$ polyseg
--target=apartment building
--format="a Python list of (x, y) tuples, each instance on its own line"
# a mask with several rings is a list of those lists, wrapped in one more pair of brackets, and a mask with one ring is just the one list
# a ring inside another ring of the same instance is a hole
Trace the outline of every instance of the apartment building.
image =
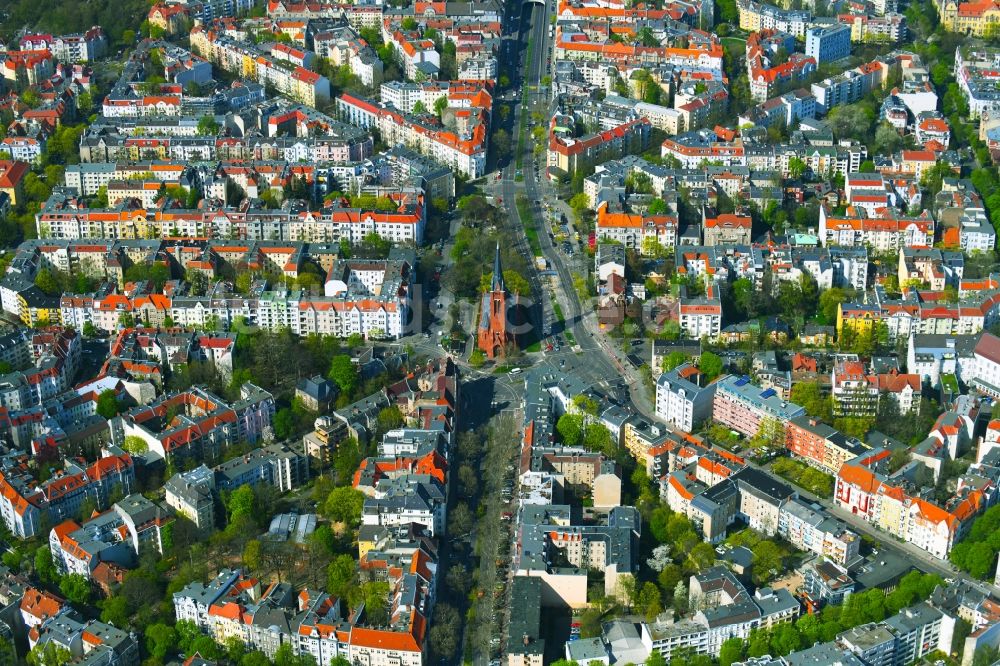
[(679, 275), (708, 284), (722, 284), (728, 280), (747, 279), (759, 288), (764, 276), (765, 262), (760, 248), (749, 245), (724, 245), (708, 246), (684, 245), (678, 247), (675, 254), (676, 271)]
[(714, 283), (710, 283), (705, 286), (705, 295), (691, 298), (682, 295), (679, 303), (678, 320), (681, 329), (688, 338), (699, 339), (704, 338), (717, 339), (721, 331), (722, 313), (722, 303), (718, 292), (718, 288)]
[(28, 33), (23, 35), (19, 40), (19, 46), (21, 50), (50, 50), (55, 57), (62, 63), (84, 62), (98, 58), (103, 54), (107, 46), (107, 38), (102, 28), (97, 25), (84, 33), (56, 36), (50, 34)]
[(715, 384), (705, 384), (705, 379), (696, 366), (686, 363), (660, 375), (656, 384), (656, 416), (670, 424), (686, 432), (694, 432), (695, 425), (712, 416), (712, 407), (715, 390)]
[(747, 437), (755, 437), (767, 421), (773, 421), (783, 425), (793, 418), (803, 415), (805, 411), (801, 406), (782, 400), (773, 389), (763, 390), (752, 384), (749, 377), (743, 376), (728, 375), (715, 382), (716, 390), (713, 405), (713, 418), (723, 424)]
[(881, 623), (861, 625), (838, 635), (837, 640), (845, 648), (867, 663), (911, 663), (919, 660), (930, 653), (950, 646), (957, 619), (926, 603), (919, 603), (904, 609)]
[(355, 245), (372, 233), (395, 242), (422, 242), (426, 219), (425, 202), (422, 192), (399, 192), (394, 196), (400, 207), (394, 211), (367, 210), (345, 206), (340, 202), (334, 202), (318, 211), (281, 210), (277, 213), (261, 209), (242, 211), (225, 208), (208, 207), (204, 209), (148, 209), (127, 203), (112, 209), (88, 208), (67, 190), (57, 190), (35, 217), (38, 232), (48, 238), (59, 240), (77, 240), (87, 238), (112, 238), (130, 240), (184, 236), (196, 238), (229, 238), (234, 236), (250, 240), (282, 240), (288, 242), (320, 242), (337, 243), (344, 239)]
[(0, 406), (9, 410), (21, 410), (40, 405), (68, 389), (75, 375), (81, 356), (81, 344), (79, 334), (61, 327), (49, 327), (31, 337), (33, 347), (29, 347), (32, 366), (0, 376)]
[(291, 491), (307, 482), (309, 476), (308, 461), (304, 453), (282, 443), (275, 443), (262, 448), (254, 449), (240, 457), (234, 458), (219, 465), (213, 469), (215, 486), (221, 491), (232, 491), (243, 485), (254, 485), (262, 483), (273, 486), (277, 491), (283, 493)]
[(139, 645), (134, 634), (98, 620), (84, 620), (73, 608), (57, 615), (45, 617), (41, 623), (30, 631), (28, 642), (29, 647), (43, 653), (51, 646), (59, 650), (65, 650), (70, 656), (74, 663), (83, 665), (136, 666), (140, 663), (140, 654)]
[(10, 50), (0, 53), (0, 73), (11, 85), (19, 87), (38, 85), (53, 75), (55, 67), (55, 60), (51, 52), (47, 49), (41, 50)]
[(386, 478), (379, 481), (373, 491), (374, 495), (365, 499), (362, 511), (362, 525), (377, 526), (395, 526), (412, 523), (423, 525), (431, 536), (440, 535), (444, 528), (446, 516), (446, 489), (438, 479), (432, 477), (425, 480), (415, 476), (404, 475), (396, 478)]
[(185, 164), (174, 162), (120, 163), (101, 163), (67, 165), (65, 175), (65, 187), (75, 190), (79, 196), (94, 196), (101, 187), (107, 187), (112, 181), (125, 182), (135, 181), (179, 184), (183, 173), (188, 169)]
[(318, 56), (328, 58), (336, 66), (348, 66), (353, 74), (357, 76), (366, 87), (374, 88), (381, 83), (383, 76), (383, 64), (372, 47), (362, 40), (356, 30), (350, 26), (341, 26), (318, 32), (312, 38), (312, 46)]
[(281, 59), (267, 53), (248, 43), (238, 42), (224, 35), (217, 34), (203, 26), (196, 26), (190, 33), (191, 48), (195, 52), (226, 71), (254, 80), (265, 87), (270, 86), (290, 98), (314, 108), (330, 100), (330, 82), (323, 76), (300, 65), (286, 67)]
[(946, 30), (982, 38), (988, 38), (995, 37), (1000, 26), (1000, 4), (993, 0), (988, 0), (981, 2), (959, 2), (955, 0), (940, 0), (935, 3), (938, 9), (941, 24)]
[(990, 252), (996, 247), (996, 233), (982, 208), (972, 208), (964, 210), (960, 222), (960, 247), (964, 253), (983, 252)]
[(193, 470), (177, 473), (164, 484), (165, 503), (177, 513), (192, 521), (199, 529), (209, 531), (214, 528), (214, 505), (215, 473), (203, 464)]
[(860, 455), (869, 448), (861, 441), (850, 437), (808, 415), (802, 415), (789, 420), (785, 427), (786, 443), (788, 450), (811, 465), (833, 475), (837, 474), (844, 463)]
[(1000, 339), (988, 332), (983, 331), (972, 349), (972, 360), (963, 363), (963, 368), (967, 368), (964, 373), (964, 378), (974, 386), (988, 395), (1000, 398)]
[(134, 568), (142, 555), (149, 553), (164, 554), (164, 550), (169, 547), (168, 527), (174, 519), (172, 515), (140, 494), (131, 494), (113, 504), (109, 510), (93, 517), (81, 524), (74, 520), (66, 520), (50, 530), (49, 543), (53, 564), (61, 574), (78, 574), (91, 581), (97, 566), (102, 562), (125, 569)]
[(897, 43), (905, 39), (908, 35), (907, 19), (904, 15), (893, 12), (880, 16), (875, 15), (841, 14), (836, 18), (842, 25), (850, 28), (850, 41), (856, 43), (871, 43), (882, 44)]
[[(637, 416), (628, 420), (623, 428), (623, 444), (636, 460), (642, 462), (652, 476), (661, 476), (660, 472), (669, 468), (669, 453), (682, 445), (686, 438), (697, 439), (697, 437), (686, 433), (673, 431), (658, 423)], [(666, 464), (663, 458), (667, 458)]]
[[(230, 405), (204, 388), (194, 387), (182, 392), (166, 394), (148, 405), (136, 407), (114, 418), (111, 422), (112, 441), (121, 447), (126, 438), (134, 437), (143, 441), (150, 451), (154, 451), (168, 460), (176, 456), (181, 459), (192, 457), (202, 458), (218, 456), (223, 448), (244, 441), (255, 442), (264, 437), (265, 429), (269, 429), (275, 412), (274, 398), (271, 394), (248, 382), (241, 387), (241, 399)], [(172, 421), (165, 420), (168, 413), (172, 416)]]
[(915, 283), (926, 283), (932, 291), (941, 291), (948, 287), (958, 289), (964, 274), (964, 255), (960, 252), (943, 251), (936, 248), (903, 248), (899, 255), (898, 270), (898, 277), (901, 285), (911, 285)]
[(573, 137), (566, 129), (559, 129), (557, 117), (552, 120), (550, 128), (547, 152), (547, 165), (551, 168), (557, 168), (572, 175), (577, 169), (586, 170), (593, 166), (609, 160), (618, 159), (626, 155), (639, 153), (646, 149), (648, 143), (651, 124), (647, 118), (630, 120), (616, 127), (583, 137)]
[(32, 332), (26, 329), (14, 329), (0, 336), (0, 362), (7, 363), (12, 369), (19, 369), (28, 365), (33, 361), (33, 355), (31, 349)]
[(879, 210), (885, 208), (894, 208), (900, 205), (900, 198), (897, 193), (889, 178), (880, 173), (849, 173), (845, 179), (845, 191), (847, 199), (847, 203), (857, 208), (863, 209), (868, 216), (872, 217), (876, 216)]
[(741, 495), (738, 485), (730, 479), (726, 479), (691, 497), (688, 503), (687, 514), (690, 519), (705, 541), (715, 544), (724, 540), (729, 526), (734, 523), (739, 511)]
[(827, 114), (834, 106), (857, 102), (874, 89), (884, 86), (892, 69), (899, 66), (897, 62), (888, 59), (884, 61), (875, 60), (811, 85), (811, 92), (816, 98), (816, 109), (818, 113)]
[(709, 247), (719, 245), (751, 245), (752, 220), (749, 215), (737, 214), (709, 214), (709, 210), (703, 209), (702, 214), (702, 222), (703, 244)]
[(660, 9), (654, 8), (631, 8), (619, 3), (606, 3), (592, 1), (560, 4), (558, 17), (566, 21), (614, 21), (629, 24), (641, 23), (648, 20), (663, 21), (670, 19), (681, 21), (692, 25), (697, 22), (706, 20), (711, 21), (710, 17), (713, 10), (711, 3), (695, 2), (685, 6), (682, 10), (672, 7)]
[(788, 33), (797, 38), (804, 38), (808, 27), (812, 26), (813, 18), (811, 12), (800, 10), (786, 10), (772, 5), (754, 2), (750, 0), (738, 0), (737, 7), (739, 14), (739, 25), (741, 29), (750, 32), (770, 29)]
[(811, 505), (800, 499), (794, 498), (784, 503), (779, 511), (777, 533), (798, 549), (820, 555), (837, 564), (845, 565), (858, 558), (861, 539), (857, 534), (848, 529), (846, 524), (832, 517), (819, 506)]
[(922, 292), (918, 290), (909, 290), (905, 298), (889, 299), (881, 288), (875, 289), (869, 303), (841, 303), (837, 326), (838, 332), (847, 328), (860, 335), (870, 334), (878, 324), (886, 326), (890, 340), (906, 339), (912, 334), (919, 335), (930, 334), (950, 336), (965, 336), (977, 334), (1000, 317), (1000, 295), (995, 284), (989, 280), (962, 280), (959, 291), (963, 296), (961, 303), (953, 304), (943, 302), (938, 292)]
[(792, 125), (801, 120), (815, 118), (816, 112), (816, 98), (810, 91), (804, 88), (800, 88), (774, 98), (769, 99), (750, 109), (738, 119), (741, 126), (750, 124), (766, 128), (774, 124), (784, 122), (785, 126)]
[(485, 56), (466, 59), (459, 65), (457, 74), (459, 80), (471, 80), (475, 81), (488, 80), (497, 80), (499, 71), (499, 65), (498, 60), (494, 57)]
[(715, 657), (719, 654), (723, 642), (731, 638), (747, 639), (753, 630), (774, 627), (782, 623), (794, 621), (800, 610), (799, 604), (787, 590), (758, 589), (752, 596), (731, 571), (722, 566), (714, 566), (692, 577), (689, 582), (688, 602), (694, 616), (675, 622), (658, 621), (641, 624), (641, 641), (647, 651), (659, 653), (667, 661), (686, 650)]
[(712, 34), (690, 31), (688, 34), (699, 39), (692, 39), (687, 47), (673, 46), (648, 46), (591, 40), (587, 34), (570, 24), (557, 25), (554, 48), (555, 57), (560, 60), (598, 60), (624, 64), (642, 64), (650, 67), (668, 64), (722, 70), (723, 49), (719, 40)]
[(707, 162), (718, 163), (724, 166), (743, 166), (747, 165), (745, 149), (741, 140), (721, 141), (713, 134), (705, 132), (688, 132), (688, 133), (665, 139), (661, 147), (661, 157), (671, 157), (679, 161), (682, 168), (689, 169), (701, 168)]
[(951, 134), (951, 130), (947, 121), (936, 112), (932, 113), (924, 112), (917, 118), (914, 129), (916, 138), (918, 145), (926, 145), (932, 141), (946, 147), (950, 144)]
[(245, 15), (253, 8), (254, 4), (251, 0), (200, 0), (196, 5), (189, 5), (192, 17), (200, 19), (202, 23), (208, 23), (218, 18), (231, 17), (239, 15)]
[(658, 247), (674, 247), (678, 234), (678, 219), (671, 215), (643, 215), (620, 212), (609, 212), (608, 202), (602, 202), (597, 208), (596, 232), (598, 239), (614, 241), (627, 248), (635, 250), (643, 254), (650, 254)]
[[(515, 575), (538, 577), (542, 583), (542, 606), (562, 603), (574, 608), (582, 608), (587, 604), (586, 573), (591, 568), (605, 571), (605, 594), (618, 595), (621, 576), (634, 576), (637, 570), (639, 515), (633, 507), (615, 506), (602, 520), (581, 525), (573, 521), (569, 505), (545, 505), (524, 505), (521, 510), (519, 527), (521, 538), (517, 544), (511, 567)], [(570, 563), (571, 569), (552, 566), (550, 553), (557, 552)]]
[(805, 44), (805, 54), (813, 58), (817, 64), (839, 60), (850, 55), (851, 30), (845, 26), (839, 25), (813, 27), (807, 30)]
[(780, 36), (784, 33), (777, 33), (770, 29), (749, 35), (746, 45), (746, 57), (751, 94), (754, 100), (762, 102), (770, 98), (777, 88), (805, 79), (816, 70), (817, 60), (810, 54), (791, 53), (785, 62), (778, 64), (772, 64), (774, 52), (771, 48), (780, 41), (780, 48), (787, 48), (787, 42)]
[(47, 142), (47, 135), (45, 131), (40, 130), (33, 136), (7, 136), (0, 143), (0, 152), (7, 152), (12, 159), (32, 164), (36, 164), (45, 150)]
[(27, 38), (37, 44), (40, 37), (47, 42), (43, 48), (48, 48), (60, 63), (74, 63), (87, 62), (98, 59), (105, 54), (108, 46), (108, 39), (101, 26), (94, 26), (85, 32), (58, 36), (44, 35), (26, 35), (21, 39), (22, 45)]
[(772, 476), (755, 468), (745, 467), (731, 477), (736, 484), (740, 494), (739, 514), (747, 523), (751, 527), (766, 534), (776, 534), (779, 527), (781, 508), (787, 500), (793, 497), (795, 493), (790, 486), (779, 481)]
[(23, 201), (23, 182), (25, 177), (30, 171), (30, 166), (27, 162), (12, 160), (0, 160), (0, 193), (6, 194), (11, 205), (17, 205), (19, 201)]
[(511, 614), (510, 625), (506, 640), (507, 666), (542, 666), (545, 649), (545, 641), (542, 637), (541, 624), (542, 600), (542, 582), (540, 578), (531, 576), (515, 576), (511, 585), (511, 605), (524, 611)]
[(870, 417), (875, 415), (882, 400), (893, 400), (900, 414), (908, 414), (915, 410), (919, 412), (922, 386), (922, 377), (918, 374), (907, 374), (894, 371), (887, 373), (870, 373), (862, 363), (855, 361), (839, 361), (834, 367), (831, 374), (831, 391), (835, 416)]
[(955, 495), (942, 507), (927, 500), (910, 496), (904, 488), (884, 473), (890, 453), (884, 449), (874, 449), (843, 465), (837, 476), (834, 500), (842, 508), (871, 522), (881, 529), (926, 551), (937, 558), (945, 559), (951, 548), (966, 531), (974, 518), (985, 506), (982, 491), (966, 488)]
[(997, 88), (997, 83), (1000, 78), (1000, 72), (997, 68), (1000, 64), (1000, 49), (990, 47), (969, 45), (956, 48), (954, 76), (959, 87), (969, 107), (969, 116), (973, 119), (986, 116), (995, 117), (1000, 108), (1000, 92)]
[(488, 93), (482, 81), (426, 81), (419, 83), (400, 81), (389, 81), (381, 84), (379, 91), (381, 103), (408, 114), (413, 114), (415, 108), (418, 103), (424, 108), (423, 114), (434, 113), (438, 100), (443, 99), (451, 106), (458, 108), (475, 106), (489, 107)]
[(163, 29), (166, 35), (172, 35), (182, 30), (191, 19), (191, 11), (187, 5), (178, 3), (156, 2), (150, 9), (147, 15), (147, 19), (151, 24)]
[(440, 56), (435, 47), (433, 40), (422, 38), (413, 38), (411, 34), (406, 34), (402, 31), (397, 29), (389, 29), (394, 23), (387, 21), (383, 23), (382, 31), (384, 42), (391, 47), (402, 63), (405, 76), (408, 80), (414, 80), (421, 76), (434, 79), (440, 71)]
[(462, 109), (457, 113), (463, 118), (456, 131), (424, 118), (407, 115), (391, 108), (344, 92), (337, 100), (338, 115), (351, 124), (366, 129), (378, 129), (383, 139), (390, 144), (403, 143), (473, 179), (481, 177), (485, 172), (485, 164), (489, 115), (492, 101), (487, 94), (481, 101), (487, 106)]
[[(367, 132), (333, 120), (302, 105), (271, 116), (268, 120), (268, 136), (220, 137), (171, 133), (177, 126), (166, 122), (153, 122), (147, 118), (118, 120), (112, 125), (97, 123), (89, 125), (80, 142), (80, 160), (85, 163), (128, 161), (173, 161), (181, 163), (194, 161), (205, 162), (216, 160), (243, 162), (254, 161), (255, 165), (224, 166), (221, 174), (230, 174), (234, 168), (244, 168), (251, 172), (269, 165), (259, 165), (260, 161), (318, 162), (316, 169), (322, 172), (338, 165), (331, 163), (365, 160), (372, 155), (373, 140)], [(276, 136), (282, 124), (288, 126), (282, 129), (313, 128), (320, 136)], [(301, 172), (308, 176), (314, 172), (299, 165)], [(260, 97), (264, 87), (253, 84)], [(129, 102), (127, 108), (134, 108), (135, 102)], [(222, 199), (224, 190), (215, 196)], [(187, 126), (197, 128), (193, 122)]]
[(405, 550), (397, 560), (388, 560), (375, 574), (389, 582), (389, 622), (387, 626), (375, 626), (363, 615), (350, 615), (346, 603), (320, 591), (305, 589), (297, 593), (286, 583), (275, 583), (262, 587), (260, 581), (233, 570), (223, 570), (208, 584), (192, 583), (173, 595), (176, 618), (191, 621), (220, 644), (234, 636), (241, 639), (247, 649), (261, 650), (272, 659), (281, 645), (290, 644), (294, 655), (312, 656), (320, 666), (330, 666), (338, 657), (353, 661), (376, 664), (394, 663), (403, 666), (422, 666), (426, 639), (427, 617), (431, 614), (436, 564), (427, 552), (415, 546)]
[(842, 605), (858, 586), (845, 567), (840, 566), (823, 558), (817, 558), (805, 564), (801, 571), (804, 579), (803, 588), (810, 599), (816, 602), (838, 605)]
[(833, 399), (834, 413), (838, 416), (874, 417), (878, 403), (878, 381), (876, 376), (869, 375), (863, 363), (856, 361), (839, 361), (834, 367), (831, 376), (831, 391)]
[(882, 215), (868, 216), (860, 209), (856, 209), (853, 216), (834, 216), (828, 213), (825, 207), (821, 207), (819, 235), (820, 241), (824, 246), (835, 245), (856, 247), (866, 245), (880, 251), (898, 251), (904, 248), (932, 248), (935, 230), (935, 222), (927, 211), (916, 217), (902, 216), (883, 209)]
[(127, 455), (103, 457), (86, 468), (66, 460), (62, 470), (45, 482), (38, 482), (28, 470), (25, 456), (6, 457), (0, 460), (0, 516), (12, 534), (23, 539), (30, 538), (38, 534), (44, 521), (55, 524), (77, 514), (84, 500), (89, 499), (99, 508), (107, 506), (110, 497), (117, 492), (128, 494), (135, 488), (135, 477), (132, 458)]
[(928, 335), (914, 333), (908, 337), (907, 352), (907, 367), (920, 377), (922, 381), (926, 381), (932, 386), (938, 386), (942, 375), (953, 375), (961, 378), (967, 382), (971, 381), (975, 373), (974, 349), (980, 339), (978, 335)]
[(847, 248), (836, 246), (821, 248), (793, 246), (786, 248), (775, 248), (771, 250), (769, 258), (771, 277), (776, 280), (790, 280), (796, 283), (805, 275), (812, 276), (820, 290), (827, 289), (835, 286), (856, 289), (864, 291), (867, 285), (867, 275), (868, 257), (867, 248)]

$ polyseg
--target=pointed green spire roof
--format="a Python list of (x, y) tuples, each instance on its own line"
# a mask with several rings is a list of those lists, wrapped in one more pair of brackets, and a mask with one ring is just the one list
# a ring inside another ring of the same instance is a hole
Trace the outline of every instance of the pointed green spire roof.
[(505, 291), (505, 286), (503, 276), (501, 261), (500, 247), (498, 241), (496, 248), (495, 258), (493, 271), (492, 288), (492, 292)]

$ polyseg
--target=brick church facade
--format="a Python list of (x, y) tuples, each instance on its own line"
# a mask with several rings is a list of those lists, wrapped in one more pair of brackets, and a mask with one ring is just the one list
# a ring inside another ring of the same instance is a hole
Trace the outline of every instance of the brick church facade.
[(503, 355), (505, 347), (509, 344), (516, 342), (513, 332), (509, 331), (507, 315), (508, 309), (516, 304), (517, 296), (513, 296), (511, 303), (507, 303), (510, 296), (505, 285), (502, 270), (499, 243), (496, 249), (491, 289), (482, 298), (480, 322), (478, 332), (478, 348), (484, 352), (488, 358), (493, 359)]

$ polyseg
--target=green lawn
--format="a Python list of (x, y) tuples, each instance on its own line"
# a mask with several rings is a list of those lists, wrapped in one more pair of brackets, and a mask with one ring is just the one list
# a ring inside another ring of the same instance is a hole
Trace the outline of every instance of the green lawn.
[(736, 37), (726, 37), (721, 40), (723, 46), (730, 55), (737, 57), (745, 56), (746, 40)]
[(833, 496), (834, 478), (830, 475), (814, 468), (798, 460), (783, 457), (777, 459), (772, 465), (772, 471), (788, 481), (820, 497), (828, 497)]
[(534, 216), (531, 211), (531, 205), (530, 201), (522, 196), (519, 196), (516, 203), (518, 211), (526, 237), (528, 241), (532, 251), (535, 256), (543, 256), (538, 237), (538, 233), (534, 221)]
[(942, 374), (940, 377), (940, 381), (943, 389), (948, 392), (953, 394), (957, 394), (959, 390), (957, 379), (954, 374)]
[[(561, 307), (557, 300), (553, 297), (551, 300), (554, 313), (559, 322), (564, 322), (565, 320)], [(570, 346), (576, 346), (576, 341), (574, 335), (567, 327), (563, 332), (567, 341)]]
[(525, 348), (524, 352), (537, 352), (541, 351), (541, 346), (540, 341), (537, 341)]
[[(518, 129), (517, 152), (515, 159), (516, 168), (520, 170), (522, 167), (526, 129), (526, 122), (527, 116), (523, 110), (526, 106), (527, 90), (528, 86), (524, 86), (522, 90), (522, 112), (520, 118)], [(531, 62), (533, 47), (533, 41), (529, 39), (527, 47), (527, 63)], [(517, 182), (523, 180), (523, 176), (514, 178)]]

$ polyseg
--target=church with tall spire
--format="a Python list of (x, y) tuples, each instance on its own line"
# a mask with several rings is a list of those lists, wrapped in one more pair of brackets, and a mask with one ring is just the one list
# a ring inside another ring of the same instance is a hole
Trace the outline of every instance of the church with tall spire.
[[(509, 331), (507, 315), (509, 306), (508, 300), (510, 296), (505, 285), (501, 262), (500, 248), (498, 242), (496, 249), (491, 287), (482, 297), (481, 312), (478, 334), (478, 348), (484, 352), (488, 358), (492, 359), (502, 356), (507, 345), (516, 342), (513, 332)], [(517, 294), (512, 297), (512, 304), (516, 306)]]

